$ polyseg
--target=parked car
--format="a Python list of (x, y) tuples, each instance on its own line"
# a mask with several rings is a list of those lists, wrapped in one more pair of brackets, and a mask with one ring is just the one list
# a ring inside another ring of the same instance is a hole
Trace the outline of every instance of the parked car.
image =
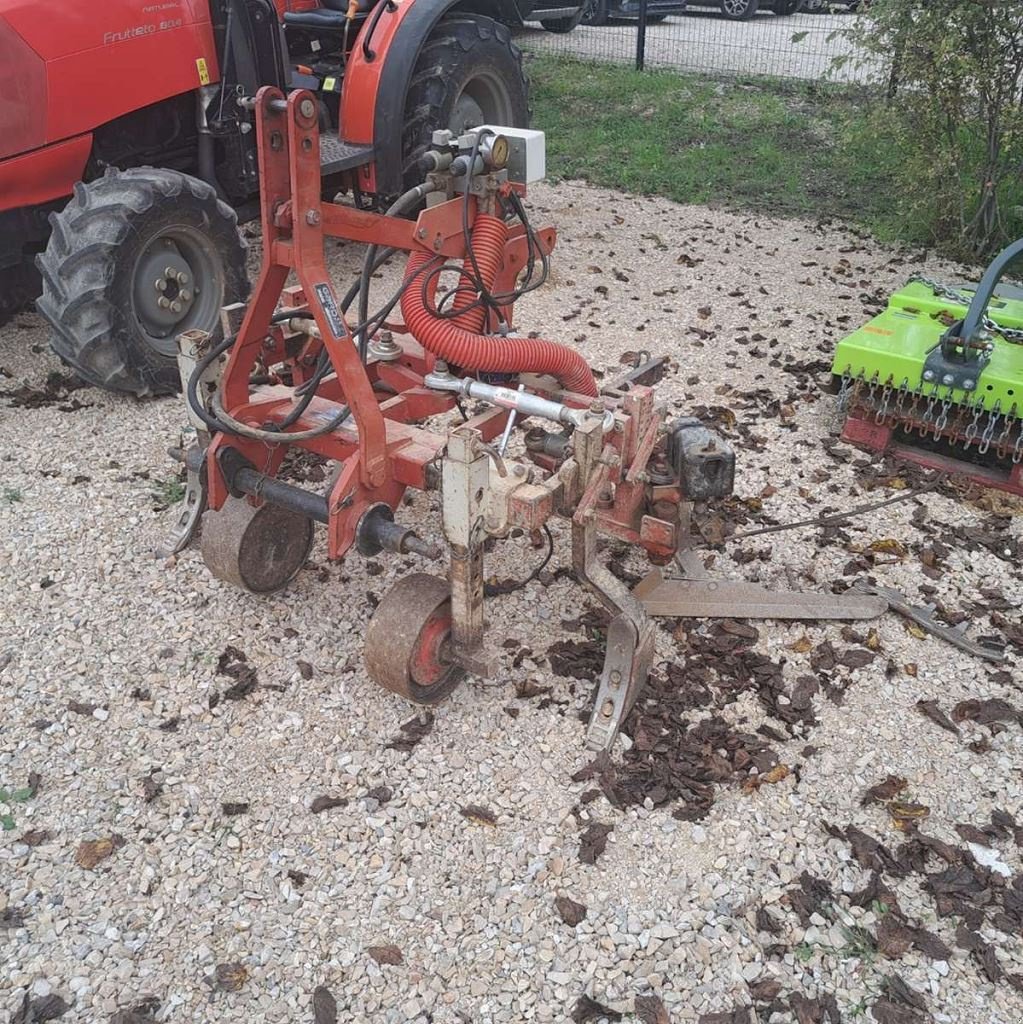
[(844, 8), (850, 12), (856, 12), (860, 9), (868, 7), (866, 0), (804, 0), (803, 10), (808, 13), (832, 13)]
[[(634, 19), (639, 17), (640, 9), (639, 0), (585, 0), (581, 23), (592, 26), (604, 26), (612, 19)], [(682, 13), (686, 7), (686, 0), (647, 0), (647, 24), (658, 24), (670, 15)]]
[(796, 14), (803, 10), (806, 0), (688, 0), (687, 7), (710, 7), (717, 8), (723, 17), (729, 20), (741, 21), (750, 19), (759, 11), (773, 11), (776, 15), (785, 16)]
[(539, 0), (526, 17), (530, 21), (539, 22), (545, 30), (558, 34), (570, 32), (583, 20), (585, 8), (585, 0), (560, 4), (555, 0)]

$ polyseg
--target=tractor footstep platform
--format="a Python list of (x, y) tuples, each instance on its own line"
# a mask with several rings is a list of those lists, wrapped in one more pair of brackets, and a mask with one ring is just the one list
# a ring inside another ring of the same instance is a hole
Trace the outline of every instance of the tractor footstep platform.
[(325, 176), (343, 171), (355, 169), (370, 162), (373, 157), (374, 150), (372, 145), (345, 142), (339, 138), (321, 135), (320, 140), (320, 156), (321, 174)]

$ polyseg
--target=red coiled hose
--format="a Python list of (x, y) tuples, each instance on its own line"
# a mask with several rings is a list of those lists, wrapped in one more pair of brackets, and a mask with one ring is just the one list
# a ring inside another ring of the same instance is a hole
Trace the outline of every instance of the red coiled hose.
[[(407, 264), (406, 281), (413, 280), (401, 298), (401, 309), (408, 331), (427, 350), (449, 363), (472, 371), (515, 373), (527, 372), (551, 374), (568, 390), (592, 396), (598, 393), (591, 369), (581, 355), (563, 345), (548, 340), (481, 335), (486, 318), (486, 308), (471, 309), (450, 319), (438, 318), (432, 310), (439, 275), (428, 277), (425, 302), (419, 273), (434, 257), (425, 252), (413, 252)], [(492, 291), (501, 266), (508, 228), (500, 218), (480, 213), (474, 223), (471, 239), (472, 250), (482, 283), (488, 292)], [(475, 301), (475, 288), (467, 274), (473, 265), (468, 258), (462, 263), (465, 269), (452, 303), (453, 310), (461, 310)]]

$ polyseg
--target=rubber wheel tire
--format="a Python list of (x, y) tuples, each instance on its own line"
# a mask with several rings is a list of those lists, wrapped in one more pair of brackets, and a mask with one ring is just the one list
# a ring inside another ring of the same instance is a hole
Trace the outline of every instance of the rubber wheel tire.
[(586, 0), (583, 9), (582, 23), (589, 26), (598, 27), (607, 26), (610, 16), (609, 0)]
[(32, 308), (33, 303), (40, 291), (40, 276), (34, 265), (28, 262), (22, 262), (0, 269), (0, 325), (4, 324), (15, 314)]
[(820, 13), (824, 10), (825, 4), (825, 0), (805, 0), (803, 9), (805, 13)]
[[(743, 0), (721, 0), (721, 13), (724, 18), (735, 21), (743, 21), (751, 19), (758, 12), (759, 0), (744, 0), (745, 6), (740, 8), (738, 6)], [(732, 9), (736, 12), (731, 14), (727, 6), (730, 4), (734, 5)]]
[(405, 188), (410, 188), (422, 182), (422, 173), (417, 163), (431, 143), (433, 130), (445, 128), (456, 130), (455, 120), (461, 104), (469, 101), (477, 106), (483, 117), (482, 123), (524, 128), (529, 124), (529, 88), (523, 67), (522, 53), (514, 43), (508, 27), (486, 16), (458, 14), (442, 19), (428, 38), (417, 60), (406, 98), (402, 145)]
[(556, 34), (564, 34), (570, 32), (578, 26), (583, 19), (583, 15), (585, 6), (581, 6), (573, 16), (543, 21), (539, 24), (547, 31)]
[[(111, 169), (101, 179), (75, 185), (73, 198), (61, 213), (50, 214), (51, 235), (46, 251), (36, 258), (44, 283), (37, 307), (52, 328), (51, 347), (83, 380), (100, 387), (142, 396), (174, 393), (181, 388), (174, 343), (180, 330), (194, 328), (209, 331), (216, 342), (221, 338), (220, 307), (245, 299), (250, 291), (246, 267), (247, 245), (238, 231), (236, 212), (218, 199), (211, 185), (173, 170), (143, 167), (120, 171)], [(136, 274), (144, 274), (152, 244), (169, 237), (184, 238), (202, 257), (198, 265), (210, 270), (191, 300), (196, 304), (158, 340), (146, 332), (136, 312)]]

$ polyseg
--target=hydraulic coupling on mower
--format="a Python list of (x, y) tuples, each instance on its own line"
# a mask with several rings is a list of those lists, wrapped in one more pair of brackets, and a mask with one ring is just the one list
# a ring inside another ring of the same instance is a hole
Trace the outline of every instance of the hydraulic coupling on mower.
[[(731, 493), (735, 457), (724, 441), (691, 419), (668, 425), (665, 409), (633, 372), (599, 390), (591, 369), (578, 353), (553, 341), (524, 336), (512, 323), (515, 300), (545, 281), (556, 232), (531, 224), (522, 201), (529, 183), (543, 176), (543, 134), (484, 126), (459, 137), (440, 131), (422, 164), (426, 180), (397, 199), (385, 214), (321, 200), (317, 107), (308, 93), (263, 88), (255, 101), (262, 191), (263, 267), (247, 308), (225, 311), (225, 340), (213, 346), (208, 336), (182, 335), (180, 364), (200, 445), (180, 455), (191, 469), (196, 499), (187, 504), (178, 540), (183, 541), (202, 510), (202, 555), (215, 576), (260, 593), (282, 588), (306, 561), (316, 521), (326, 526), (328, 557), (340, 560), (354, 545), (365, 557), (395, 551), (447, 564), (438, 575), (406, 575), (379, 602), (366, 633), (366, 665), (374, 681), (411, 701), (432, 705), (450, 692), (466, 672), (489, 677), (496, 666), (484, 643), (484, 543), (520, 530), (554, 543), (547, 523), (556, 516), (570, 521), (573, 571), (611, 611), (607, 652), (587, 736), (590, 748), (608, 749), (647, 676), (654, 651), (654, 627), (640, 602), (597, 558), (598, 534), (641, 545), (657, 565), (672, 559), (680, 542), (684, 502)], [(329, 491), (324, 497), (277, 478), (285, 456), (297, 447), (336, 463)], [(361, 277), (339, 296), (326, 268), (323, 243), (332, 237), (369, 244)], [(401, 499), (408, 487), (440, 493), (443, 539), (423, 536), (400, 522)], [(401, 286), (374, 310), (369, 287), (374, 270), (397, 251), (409, 253)], [(463, 399), (475, 403), (474, 413), (446, 430), (429, 425), (431, 417), (461, 409)], [(284, 287), (294, 272), (298, 287)]]
[(877, 451), (885, 451), (931, 469), (962, 475), (980, 484), (1023, 495), (1023, 289), (1002, 283), (1007, 271), (1023, 258), (1022, 239), (995, 257), (978, 286), (958, 290), (918, 275), (891, 297), (885, 311), (838, 344), (832, 370), (838, 389), (844, 439)]

